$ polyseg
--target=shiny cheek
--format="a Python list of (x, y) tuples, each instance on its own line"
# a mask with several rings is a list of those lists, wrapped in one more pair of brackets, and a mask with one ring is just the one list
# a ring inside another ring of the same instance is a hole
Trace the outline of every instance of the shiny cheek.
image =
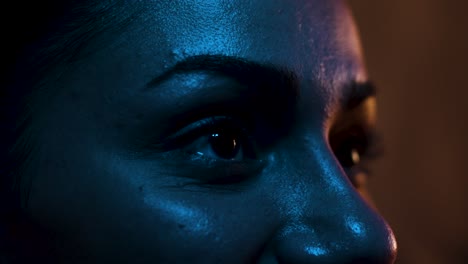
[[(110, 162), (106, 170), (112, 170), (112, 177), (120, 178), (122, 187), (128, 193), (124, 196), (117, 195), (112, 203), (124, 205), (111, 215), (120, 215), (126, 221), (113, 222), (114, 228), (124, 230), (134, 230), (127, 236), (135, 238), (132, 244), (147, 250), (158, 249), (150, 254), (157, 259), (174, 261), (209, 262), (211, 258), (221, 257), (230, 259), (234, 263), (244, 262), (256, 254), (271, 233), (274, 226), (274, 218), (265, 217), (269, 211), (269, 202), (259, 190), (245, 190), (244, 192), (234, 189), (201, 186), (194, 180), (189, 180), (183, 177), (184, 172), (179, 169), (171, 167), (157, 159), (151, 161)], [(241, 248), (243, 253), (238, 253)], [(256, 234), (253, 238), (252, 233)]]
[[(114, 253), (103, 256), (107, 252), (120, 252), (120, 257), (131, 259), (137, 256), (141, 258), (185, 262), (202, 257), (231, 256), (234, 263), (242, 262), (256, 251), (266, 239), (272, 227), (271, 218), (265, 217), (269, 203), (261, 193), (252, 190), (241, 195), (237, 190), (223, 191), (215, 188), (197, 187), (196, 180), (186, 178), (188, 171), (173, 165), (169, 165), (159, 158), (138, 159), (118, 147), (113, 136), (116, 132), (116, 128), (112, 123), (94, 120), (89, 114), (95, 111), (90, 103), (79, 107), (67, 97), (62, 97), (58, 106), (61, 111), (52, 111), (43, 125), (48, 127), (48, 133), (40, 135), (40, 141), (46, 143), (41, 148), (44, 153), (38, 153), (39, 160), (31, 165), (34, 169), (32, 186), (28, 211), (33, 217), (35, 221), (61, 235), (65, 242), (64, 247), (73, 247), (74, 243), (81, 243), (80, 248), (91, 255), (99, 256), (107, 260), (116, 257)], [(246, 247), (243, 254), (234, 254), (238, 249)], [(251, 233), (258, 233), (254, 238), (250, 237)], [(106, 115), (107, 120), (112, 120), (111, 115)], [(256, 230), (258, 226), (263, 226), (261, 230)], [(83, 111), (76, 112), (75, 108)], [(83, 100), (89, 102), (94, 100)]]

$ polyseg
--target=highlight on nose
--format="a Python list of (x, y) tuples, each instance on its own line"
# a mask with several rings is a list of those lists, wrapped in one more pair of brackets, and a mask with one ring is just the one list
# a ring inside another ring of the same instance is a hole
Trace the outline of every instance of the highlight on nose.
[(276, 237), (274, 249), (274, 254), (278, 263), (359, 263), (364, 264), (369, 263), (390, 264), (395, 261), (396, 253), (396, 244), (394, 236), (390, 228), (381, 218), (374, 214), (366, 219), (361, 220), (354, 216), (344, 217), (336, 216), (330, 219), (322, 218), (317, 218), (307, 223), (293, 223), (283, 228), (280, 234)]

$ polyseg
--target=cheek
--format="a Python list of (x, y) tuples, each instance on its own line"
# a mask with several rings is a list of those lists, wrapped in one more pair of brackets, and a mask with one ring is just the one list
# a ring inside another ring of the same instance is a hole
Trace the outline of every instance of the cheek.
[(247, 261), (258, 252), (274, 228), (273, 217), (268, 217), (268, 202), (259, 191), (248, 191), (241, 194), (235, 191), (216, 191), (211, 189), (184, 187), (187, 181), (177, 175), (177, 169), (171, 170), (155, 161), (130, 160), (113, 154), (107, 155), (97, 151), (85, 156), (80, 150), (80, 155), (74, 155), (68, 152), (67, 158), (62, 158), (61, 167), (50, 161), (50, 170), (46, 170), (43, 164), (37, 168), (41, 172), (36, 175), (30, 202), (30, 213), (39, 224), (59, 235), (61, 245), (58, 254), (68, 259), (83, 255), (104, 262), (112, 262), (125, 260), (124, 263), (149, 262), (192, 263), (205, 262), (209, 259), (228, 259), (235, 263), (242, 263)]
[[(153, 165), (152, 173), (137, 175), (133, 174), (129, 183), (130, 188), (139, 191), (133, 194), (135, 204), (138, 209), (135, 215), (139, 215), (139, 219), (133, 218), (140, 223), (135, 233), (140, 234), (136, 242), (151, 252), (156, 251), (158, 259), (174, 262), (200, 263), (217, 262), (223, 259), (222, 263), (244, 263), (254, 257), (260, 250), (275, 226), (268, 214), (269, 203), (259, 191), (240, 192), (231, 190), (217, 190), (204, 187), (191, 186), (186, 179), (175, 177), (167, 168), (161, 169)], [(144, 169), (145, 165), (141, 164), (137, 166)], [(141, 241), (147, 241), (142, 245)]]

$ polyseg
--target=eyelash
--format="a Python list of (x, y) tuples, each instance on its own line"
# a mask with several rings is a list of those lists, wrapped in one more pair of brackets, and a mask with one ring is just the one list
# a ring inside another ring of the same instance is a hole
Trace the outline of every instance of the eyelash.
[[(265, 163), (259, 158), (254, 133), (251, 127), (252, 122), (247, 122), (248, 118), (241, 118), (226, 116), (212, 116), (192, 123), (180, 129), (157, 144), (152, 145), (153, 149), (166, 153), (169, 161), (177, 161), (175, 165), (185, 169), (192, 175), (199, 175), (200, 180), (203, 184), (212, 185), (229, 185), (242, 183), (259, 173)], [(214, 134), (219, 134), (221, 142), (230, 136), (235, 138), (237, 143), (236, 147), (242, 159), (238, 158), (239, 154), (232, 157), (221, 157), (217, 155), (211, 145)], [(205, 148), (205, 153), (199, 148)], [(212, 151), (213, 153), (206, 153)]]
[(214, 134), (217, 132), (232, 133), (236, 133), (241, 136), (243, 141), (248, 140), (253, 140), (251, 137), (251, 133), (246, 123), (232, 117), (222, 116), (213, 116), (195, 122), (189, 125), (184, 127), (170, 136), (165, 138), (162, 143), (158, 144), (158, 147), (166, 151), (182, 148), (185, 148), (199, 138), (210, 134)]
[[(254, 134), (252, 127), (252, 122), (246, 122), (244, 118), (237, 118), (226, 116), (215, 116), (202, 119), (182, 128), (175, 133), (165, 138), (161, 143), (153, 145), (153, 147), (165, 152), (175, 152), (183, 156), (183, 160), (185, 160), (196, 167), (205, 167), (208, 169), (218, 169), (222, 174), (208, 180), (207, 183), (216, 184), (233, 184), (243, 181), (256, 172), (258, 172), (259, 166), (262, 162), (259, 158), (257, 144), (259, 140)], [(369, 176), (370, 172), (367, 163), (379, 157), (381, 153), (378, 142), (379, 138), (377, 134), (372, 131), (366, 131), (358, 126), (343, 129), (338, 133), (334, 133), (330, 135), (330, 145), (335, 156), (352, 181), (356, 174), (361, 173)], [(213, 143), (212, 139), (215, 134), (220, 136), (227, 133), (227, 139), (231, 136), (236, 139), (235, 147), (239, 146), (237, 149), (242, 157), (241, 161), (234, 158), (222, 157), (216, 153), (217, 157), (197, 151), (202, 146), (207, 146), (216, 152), (211, 144)], [(231, 168), (235, 167), (236, 173), (225, 169), (220, 170), (220, 168)]]
[(367, 176), (373, 175), (369, 167), (369, 163), (379, 158), (383, 153), (382, 143), (380, 135), (375, 130), (367, 131), (361, 127), (357, 126), (352, 126), (338, 133), (330, 135), (330, 146), (335, 156), (347, 174), (350, 179), (356, 187), (359, 187), (354, 178), (359, 174), (363, 174)]

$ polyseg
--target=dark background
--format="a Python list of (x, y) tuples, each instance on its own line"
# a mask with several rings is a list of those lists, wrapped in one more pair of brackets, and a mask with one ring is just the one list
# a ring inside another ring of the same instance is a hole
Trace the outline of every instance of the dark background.
[(375, 177), (370, 180), (371, 190), (382, 213), (394, 228), (399, 244), (399, 264), (422, 263), (426, 264), (445, 263), (468, 263), (468, 208), (467, 197), (468, 176), (466, 172), (468, 165), (468, 86), (468, 1), (457, 0), (394, 0), (390, 1), (354, 0), (350, 2), (360, 29), (369, 72), (379, 89), (379, 102), (380, 128), (384, 135), (385, 154), (375, 169)]

